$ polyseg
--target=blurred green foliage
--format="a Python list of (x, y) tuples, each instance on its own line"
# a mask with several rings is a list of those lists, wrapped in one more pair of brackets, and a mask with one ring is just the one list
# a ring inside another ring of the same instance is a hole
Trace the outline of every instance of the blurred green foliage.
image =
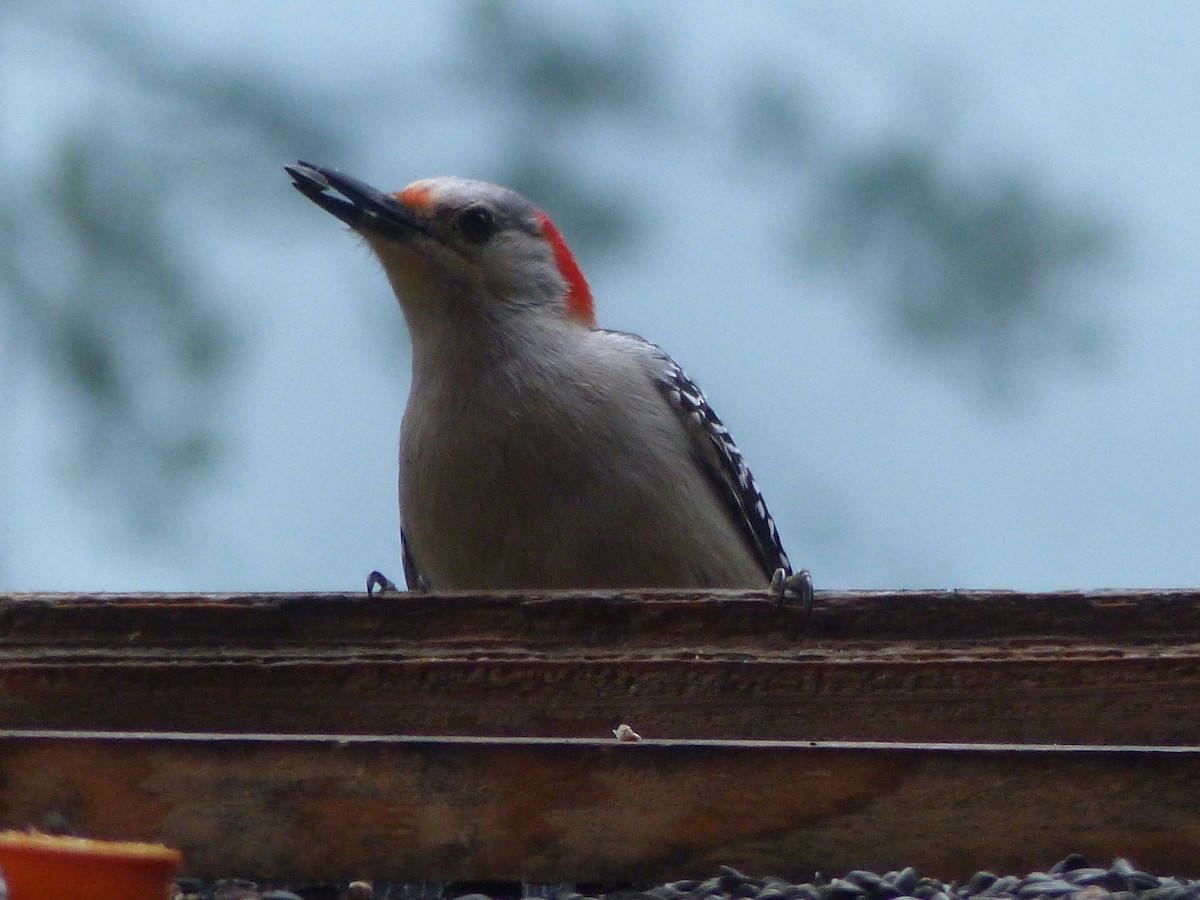
[(792, 226), (782, 249), (799, 264), (820, 269), (851, 287), (872, 320), (915, 356), (937, 364), (954, 382), (986, 401), (1008, 402), (1036, 385), (1049, 364), (1094, 364), (1112, 338), (1098, 290), (1117, 255), (1121, 243), (1115, 226), (1078, 199), (1062, 198), (1040, 182), (1037, 172), (1004, 162), (953, 163), (953, 110), (912, 110), (893, 131), (856, 141), (841, 136), (838, 122), (819, 116), (804, 89), (786, 80), (760, 74), (747, 79), (732, 118), (739, 147), (775, 191), (783, 190)]
[[(6, 14), (73, 47), (105, 74), (111, 104), (71, 123), (57, 135), (50, 156), (8, 180), (0, 201), (0, 316), (10, 337), (6, 345), (59, 386), (63, 420), (73, 424), (72, 463), (81, 483), (120, 505), (113, 512), (145, 531), (167, 528), (174, 505), (210, 470), (221, 445), (220, 394), (241, 347), (234, 328), (190, 249), (191, 237), (176, 226), (179, 209), (201, 197), (194, 184), (218, 185), (243, 208), (262, 203), (283, 205), (290, 195), (263, 187), (261, 172), (247, 169), (246, 158), (288, 159), (301, 147), (332, 151), (336, 144), (318, 98), (303, 96), (255, 69), (235, 70), (170, 54), (126, 17), (98, 11), (90, 16), (50, 3), (0, 3), (0, 28)], [(155, 127), (121, 127), (129, 119), (155, 122)]]
[(897, 142), (837, 164), (823, 181), (812, 222), (805, 228), (821, 262), (858, 281), (860, 294), (878, 311), (877, 316), (910, 348), (973, 380), (984, 395), (1001, 399), (1030, 383), (1040, 363), (1050, 361), (1084, 362), (1095, 358), (1106, 339), (1101, 311), (1090, 303), (1088, 278), (1113, 252), (1117, 240), (1112, 228), (1093, 215), (1071, 207), (1040, 187), (1032, 174), (1008, 171), (959, 174), (943, 162), (935, 147), (914, 148)]
[[(128, 520), (154, 526), (212, 464), (221, 442), (221, 391), (242, 347), (171, 216), (198, 181), (222, 186), (230, 218), (295, 200), (282, 179), (269, 182), (245, 160), (340, 159), (340, 134), (352, 141), (375, 113), (346, 97), (334, 102), (249, 63), (241, 69), (169, 52), (117, 11), (88, 17), (54, 4), (0, 2), (0, 18), (17, 15), (69, 41), (106, 70), (131, 115), (154, 125), (123, 129), (103, 111), (72, 124), (37, 170), (10, 172), (0, 202), (0, 316), (26, 358), (60, 384), (88, 479), (118, 484)], [(1031, 172), (975, 167), (968, 176), (953, 170), (935, 142), (884, 135), (865, 148), (838, 134), (837, 122), (817, 117), (797, 76), (764, 80), (750, 61), (728, 81), (746, 86), (730, 100), (725, 136), (735, 152), (722, 165), (761, 174), (754, 182), (800, 226), (780, 251), (796, 265), (819, 263), (832, 273), (852, 280), (864, 302), (904, 345), (970, 373), (982, 396), (1033, 377), (1034, 361), (1083, 358), (1105, 338), (1104, 322), (1087, 302), (1086, 272), (1108, 259), (1117, 241), (1109, 227), (1045, 191)], [(666, 141), (693, 141), (686, 110), (663, 110), (662, 38), (630, 21), (612, 29), (565, 31), (525, 5), (485, 0), (460, 7), (463, 25), (451, 93), (502, 109), (504, 128), (491, 152), (499, 179), (541, 200), (574, 238), (603, 249), (641, 227), (635, 199), (593, 182), (579, 159), (579, 133), (631, 127)], [(732, 174), (714, 170), (714, 184)]]

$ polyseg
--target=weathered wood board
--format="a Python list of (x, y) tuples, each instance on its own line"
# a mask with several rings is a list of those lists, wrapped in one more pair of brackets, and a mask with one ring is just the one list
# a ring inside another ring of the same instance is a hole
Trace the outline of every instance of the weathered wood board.
[[(643, 881), (711, 874), (720, 863), (793, 877), (860, 867), (882, 870), (915, 862), (947, 879), (981, 868), (1028, 872), (1076, 850), (1101, 861), (1123, 854), (1156, 871), (1200, 874), (1200, 591), (1024, 594), (998, 592), (820, 593), (809, 627), (761, 594), (453, 595), (373, 598), (348, 595), (0, 595), (0, 827), (62, 825), (98, 837), (163, 839), (184, 849), (189, 872), (216, 875), (530, 881)], [(619, 745), (610, 729), (627, 722), (648, 740)]]

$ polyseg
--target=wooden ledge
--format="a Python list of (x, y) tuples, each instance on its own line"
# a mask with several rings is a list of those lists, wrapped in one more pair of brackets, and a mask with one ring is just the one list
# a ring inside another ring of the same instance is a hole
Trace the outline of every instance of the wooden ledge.
[(1195, 875), (1200, 854), (1200, 752), (1193, 748), (981, 747), (789, 742), (611, 741), (343, 736), (78, 734), (0, 733), (0, 821), (25, 823), (49, 816), (99, 836), (160, 838), (184, 850), (189, 874), (329, 880), (349, 879), (640, 882), (711, 875), (722, 864), (794, 878), (861, 868), (883, 871), (914, 863), (942, 878), (964, 878), (981, 868), (1028, 872), (1071, 850), (1101, 861), (1130, 855), (1145, 869)]
[(409, 595), (369, 599), (362, 595), (0, 595), (0, 727), (104, 730), (603, 737), (624, 721), (649, 738), (1200, 745), (1200, 591), (1035, 594), (1000, 592), (820, 593), (808, 628), (799, 634), (799, 611), (779, 608), (764, 594), (649, 592), (619, 594)]
[[(369, 599), (361, 595), (0, 595), (0, 827), (64, 823), (96, 837), (166, 840), (184, 849), (191, 874), (268, 877), (623, 882), (710, 875), (720, 863), (792, 877), (864, 867), (880, 871), (913, 863), (948, 879), (983, 867), (1024, 873), (1076, 850), (1101, 861), (1123, 854), (1149, 869), (1200, 876), (1200, 591), (1034, 594), (995, 592), (819, 593), (808, 630), (798, 633), (798, 611), (778, 608), (765, 594), (676, 593), (401, 596)], [(646, 739), (623, 745), (611, 733), (624, 722)]]
[(897, 640), (973, 642), (1027, 638), (1091, 639), (1105, 643), (1200, 641), (1200, 590), (1111, 591), (1031, 593), (1004, 591), (819, 591), (810, 621), (800, 637), (794, 632), (801, 618), (797, 609), (779, 608), (765, 592), (643, 590), (620, 592), (465, 593), (388, 595), (283, 593), (233, 594), (102, 594), (0, 593), (0, 629), (9, 641), (43, 643), (55, 636), (77, 645), (108, 643), (119, 631), (132, 644), (189, 645), (232, 642), (242, 646), (291, 644), (313, 646), (356, 639), (407, 643), (486, 636), (544, 646), (612, 646), (615, 638), (638, 647), (744, 640), (752, 646), (794, 648), (828, 641), (862, 643)]

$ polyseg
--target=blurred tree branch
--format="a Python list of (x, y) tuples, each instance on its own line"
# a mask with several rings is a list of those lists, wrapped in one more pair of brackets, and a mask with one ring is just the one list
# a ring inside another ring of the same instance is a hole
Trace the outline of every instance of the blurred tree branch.
[(1093, 364), (1110, 338), (1098, 294), (1121, 241), (1114, 226), (1079, 202), (1063, 200), (1040, 183), (1036, 173), (989, 160), (978, 160), (968, 174), (954, 168), (941, 130), (916, 113), (905, 118), (903, 126), (862, 143), (840, 137), (837, 122), (819, 120), (804, 91), (785, 79), (760, 76), (749, 79), (735, 110), (734, 129), (743, 151), (772, 168), (772, 183), (786, 185), (791, 197), (792, 237), (784, 249), (803, 265), (817, 266), (850, 285), (874, 315), (913, 354), (938, 363), (957, 384), (990, 401), (1007, 399), (1036, 382), (1041, 363)]
[[(0, 312), (15, 337), (8, 343), (61, 388), (61, 402), (76, 425), (74, 455), (84, 483), (125, 506), (115, 511), (148, 530), (164, 526), (179, 499), (210, 466), (220, 445), (220, 391), (238, 343), (198, 265), (187, 253), (189, 239), (174, 224), (181, 203), (205, 204), (196, 178), (237, 195), (241, 204), (286, 202), (288, 194), (260, 186), (262, 166), (247, 167), (245, 159), (287, 160), (301, 147), (326, 152), (336, 144), (321, 104), (260, 72), (238, 71), (162, 52), (129, 21), (47, 4), (9, 3), (0, 10), (48, 36), (74, 43), (112, 75), (106, 107), (68, 124), (44, 162), (10, 174), (0, 205), (5, 241), (0, 242)], [(234, 207), (230, 213), (240, 221), (245, 212)]]
[(916, 352), (972, 375), (984, 396), (1000, 397), (1028, 384), (1039, 363), (1051, 360), (1080, 363), (1092, 360), (1107, 338), (1093, 293), (1100, 287), (1094, 272), (1109, 258), (1117, 240), (1111, 226), (1054, 198), (1027, 173), (1011, 171), (972, 172), (969, 178), (955, 173), (934, 148), (913, 148), (897, 142), (865, 155), (849, 158), (824, 179), (809, 232), (819, 261), (859, 280), (859, 291), (873, 303), (897, 336)]
[[(376, 111), (353, 99), (357, 85), (334, 99), (255, 67), (241, 68), (169, 52), (113, 10), (82, 15), (73, 5), (0, 0), (0, 26), (13, 16), (75, 46), (106, 73), (106, 104), (71, 123), (39, 162), (11, 166), (0, 201), (0, 310), (15, 347), (59, 385), (89, 482), (115, 484), (128, 516), (144, 525), (160, 525), (219, 450), (221, 389), (236, 357), (237, 337), (177, 225), (178, 211), (216, 190), (224, 195), (233, 235), (249, 210), (292, 203), (291, 193), (261, 173), (302, 154), (335, 161), (344, 153), (338, 135), (355, 135)], [(1029, 172), (980, 165), (968, 179), (952, 169), (935, 139), (885, 135), (868, 147), (838, 134), (838, 122), (816, 115), (798, 72), (784, 78), (754, 77), (728, 105), (728, 130), (740, 172), (754, 159), (761, 165), (756, 185), (801, 225), (783, 252), (801, 264), (815, 261), (856, 285), (857, 292), (905, 347), (971, 372), (982, 395), (1033, 378), (1036, 360), (1084, 360), (1107, 334), (1089, 297), (1088, 273), (1109, 258), (1118, 241), (1111, 227), (1050, 195)], [(548, 205), (574, 241), (608, 247), (645, 225), (628, 199), (589, 178), (581, 160), (588, 136), (625, 128), (669, 142), (692, 142), (697, 137), (661, 108), (663, 40), (629, 21), (614, 28), (564, 32), (526, 4), (481, 0), (464, 8), (460, 43), (450, 69), (458, 79), (410, 72), (417, 90), (441, 90), (447, 109), (469, 100), (503, 111), (497, 144), (487, 149), (501, 179)]]

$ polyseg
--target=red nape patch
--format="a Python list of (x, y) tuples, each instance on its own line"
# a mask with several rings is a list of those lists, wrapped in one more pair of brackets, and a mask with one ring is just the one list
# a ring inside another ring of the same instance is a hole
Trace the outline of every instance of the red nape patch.
[(568, 286), (565, 302), (569, 314), (588, 325), (595, 325), (594, 307), (590, 289), (575, 259), (558, 230), (544, 213), (538, 212), (537, 216), (546, 239), (552, 247), (559, 271)]

